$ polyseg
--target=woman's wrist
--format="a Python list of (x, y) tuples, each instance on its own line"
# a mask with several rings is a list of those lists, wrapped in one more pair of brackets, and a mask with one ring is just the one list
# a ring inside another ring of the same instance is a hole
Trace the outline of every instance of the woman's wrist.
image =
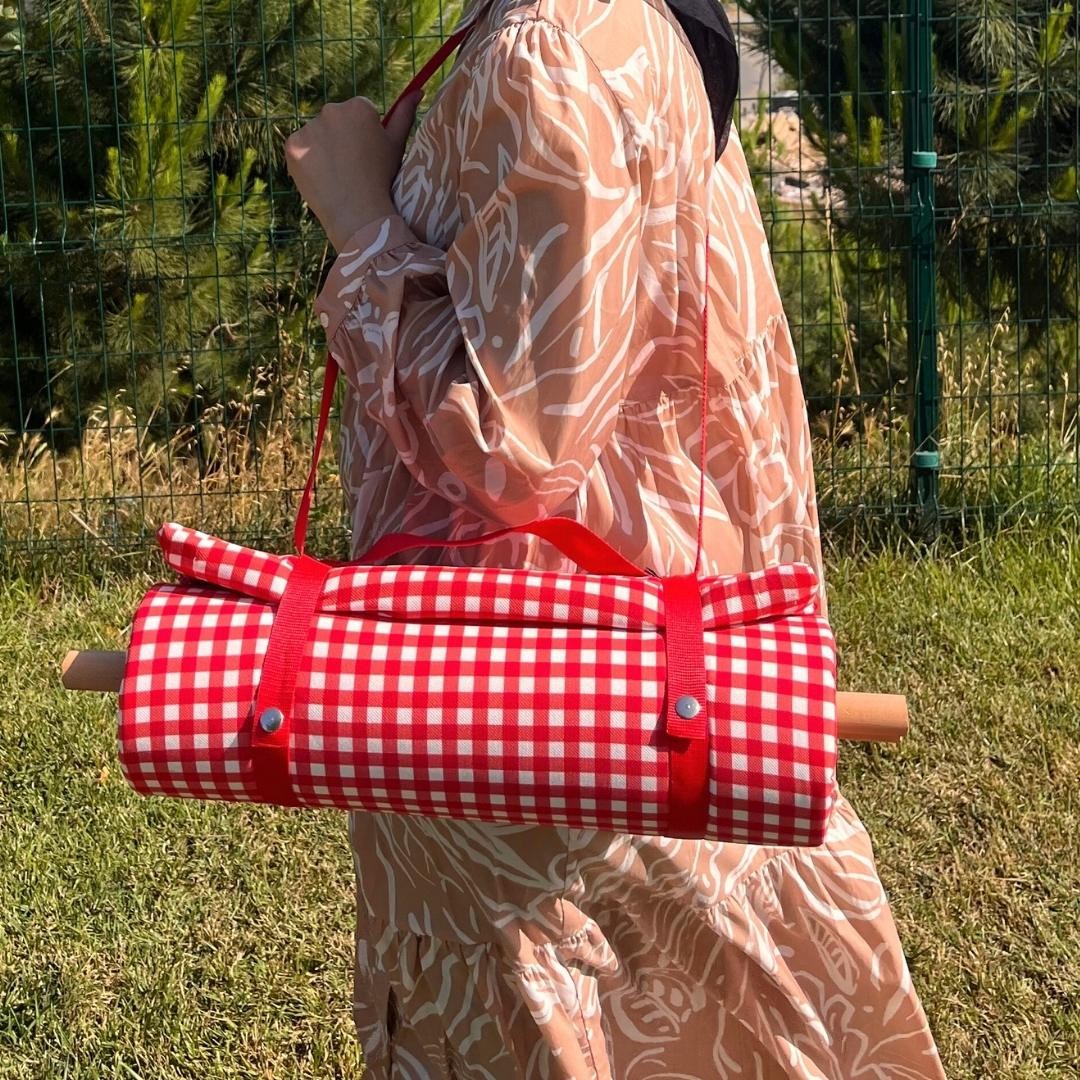
[(338, 253), (347, 245), (350, 238), (356, 233), (372, 223), (397, 214), (397, 210), (389, 196), (384, 203), (373, 205), (363, 208), (350, 207), (334, 213), (329, 221), (323, 223), (324, 230), (331, 244)]

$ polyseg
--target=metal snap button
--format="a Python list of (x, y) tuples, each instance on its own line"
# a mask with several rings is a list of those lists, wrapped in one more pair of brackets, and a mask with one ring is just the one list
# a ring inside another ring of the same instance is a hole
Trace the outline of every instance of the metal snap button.
[(277, 707), (270, 707), (263, 711), (260, 716), (258, 722), (261, 729), (266, 733), (270, 734), (276, 732), (281, 726), (284, 721), (284, 715)]
[(697, 715), (701, 707), (699, 701), (694, 697), (690, 695), (684, 695), (677, 700), (675, 704), (675, 711), (682, 719), (692, 719)]

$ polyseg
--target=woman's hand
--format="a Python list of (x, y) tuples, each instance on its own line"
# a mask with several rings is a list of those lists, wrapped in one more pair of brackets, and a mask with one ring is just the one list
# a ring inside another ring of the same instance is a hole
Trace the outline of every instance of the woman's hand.
[(397, 213), (391, 197), (391, 186), (401, 164), (405, 146), (422, 94), (418, 92), (401, 103), (385, 128), (373, 103), (365, 97), (355, 97), (343, 102), (326, 104), (317, 115), (288, 137), (284, 146), (287, 170), (304, 200), (319, 219), (331, 244), (339, 251), (353, 233), (371, 222)]

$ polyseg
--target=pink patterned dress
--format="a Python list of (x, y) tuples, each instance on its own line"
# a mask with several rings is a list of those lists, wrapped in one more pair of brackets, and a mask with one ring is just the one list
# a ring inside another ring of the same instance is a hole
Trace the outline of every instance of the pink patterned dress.
[[(407, 152), (392, 193), (399, 213), (361, 229), (340, 252), (316, 307), (346, 379), (339, 458), (357, 556), (389, 530), (460, 539), (553, 513), (577, 518), (638, 564), (666, 574), (693, 570), (698, 510), (704, 257), (709, 235), (709, 372), (703, 574), (721, 574), (802, 559), (822, 569), (810, 440), (795, 354), (741, 142), (733, 136), (717, 162), (709, 104), (695, 55), (663, 0), (474, 0), (461, 21), (475, 23)], [(358, 886), (354, 1016), (371, 1080), (654, 1080), (781, 1077), (922, 1080), (943, 1076), (934, 1043), (911, 981), (865, 830), (842, 795), (821, 848), (795, 849), (357, 813), (348, 818)], [(414, 550), (394, 561), (577, 570), (540, 538), (512, 537), (472, 548)]]

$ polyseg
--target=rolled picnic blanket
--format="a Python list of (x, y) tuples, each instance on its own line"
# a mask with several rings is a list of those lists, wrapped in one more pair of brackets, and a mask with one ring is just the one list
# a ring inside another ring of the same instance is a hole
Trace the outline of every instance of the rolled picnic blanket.
[(673, 579), (430, 565), (384, 566), (324, 563), (305, 555), (273, 556), (168, 522), (157, 533), (166, 560), (181, 580), (152, 586), (135, 613), (118, 702), (118, 750), (124, 777), (143, 794), (414, 814), (788, 845), (820, 844), (834, 799), (837, 744), (834, 640), (828, 622), (816, 612), (816, 572), (800, 563), (723, 576)]

